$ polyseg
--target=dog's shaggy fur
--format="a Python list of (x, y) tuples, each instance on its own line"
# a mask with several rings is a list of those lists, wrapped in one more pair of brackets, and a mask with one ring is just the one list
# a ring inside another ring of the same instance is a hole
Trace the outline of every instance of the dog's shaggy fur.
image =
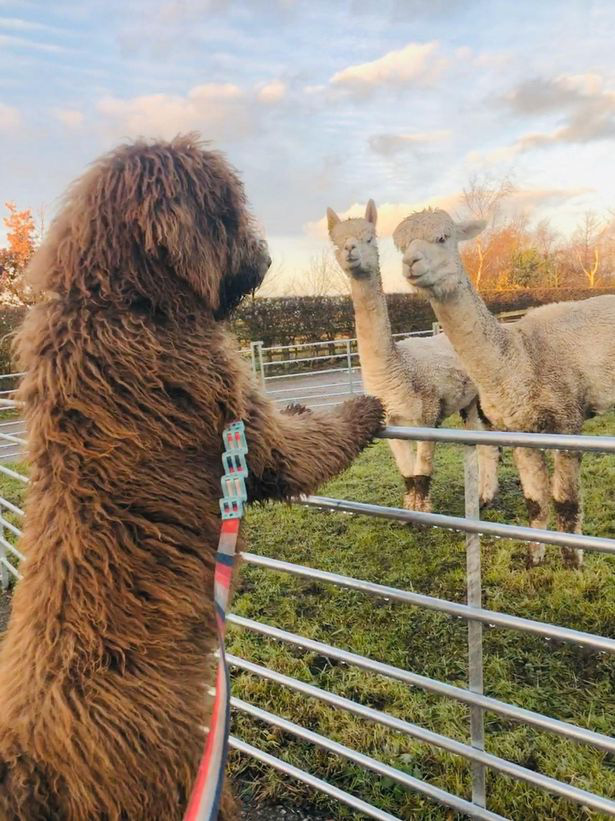
[[(328, 413), (299, 409), (281, 414), (255, 387), (222, 320), (244, 295), (260, 283), (270, 261), (247, 210), (242, 185), (224, 159), (189, 136), (167, 143), (127, 145), (102, 158), (73, 188), (31, 268), (31, 280), (47, 297), (29, 313), (18, 337), (18, 349), (26, 375), (20, 390), (28, 423), (31, 478), (23, 539), (24, 577), (15, 590), (12, 618), (0, 652), (0, 817), (3, 821), (53, 819), (64, 821), (169, 821), (183, 816), (202, 751), (215, 638), (212, 605), (213, 564), (220, 523), (218, 505), (223, 427), (238, 417), (247, 423), (251, 500), (280, 499), (310, 491), (347, 466), (381, 426), (382, 408), (372, 397), (357, 398)], [(220, 818), (237, 818), (227, 794)]]

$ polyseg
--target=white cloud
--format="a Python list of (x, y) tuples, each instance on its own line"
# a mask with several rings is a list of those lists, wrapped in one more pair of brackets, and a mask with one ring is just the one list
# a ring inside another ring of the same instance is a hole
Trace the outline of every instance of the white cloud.
[(462, 46), (455, 50), (454, 55), (459, 62), (477, 68), (496, 70), (502, 70), (505, 66), (511, 62), (512, 56), (510, 52), (503, 51), (483, 52), (477, 52), (467, 46)]
[(66, 47), (51, 43), (47, 43), (30, 40), (16, 35), (0, 34), (0, 46), (10, 48), (27, 49), (40, 52), (54, 54), (62, 54), (72, 50)]
[(276, 103), (283, 99), (286, 94), (287, 88), (286, 84), (281, 81), (272, 81), (260, 87), (257, 93), (258, 99), (265, 103)]
[(371, 149), (376, 153), (389, 157), (409, 149), (415, 149), (436, 142), (440, 142), (447, 139), (451, 136), (451, 130), (440, 130), (401, 134), (381, 134), (373, 135), (368, 138), (368, 143)]
[(19, 127), (22, 120), (20, 112), (15, 107), (4, 104), (0, 102), (0, 131), (7, 131), (15, 129)]
[(61, 31), (60, 29), (35, 21), (28, 20), (21, 18), (8, 17), (0, 16), (0, 28), (2, 29), (14, 31), (39, 31), (52, 32), (56, 33)]
[(392, 51), (373, 61), (349, 66), (333, 75), (330, 80), (330, 86), (361, 96), (368, 94), (379, 88), (399, 88), (415, 85), (423, 86), (431, 84), (438, 77), (446, 63), (444, 59), (437, 56), (438, 45), (436, 41), (427, 43), (411, 43), (401, 49)]
[(65, 126), (72, 129), (78, 128), (84, 124), (84, 115), (80, 110), (65, 108), (60, 109), (55, 109), (54, 112), (55, 117)]
[(169, 138), (179, 133), (194, 129), (201, 130), (205, 139), (224, 140), (240, 139), (254, 132), (266, 107), (279, 103), (285, 97), (286, 85), (280, 81), (272, 81), (255, 89), (244, 89), (233, 83), (212, 83), (196, 86), (189, 90), (186, 95), (153, 94), (124, 99), (113, 96), (102, 97), (95, 106), (102, 116), (107, 129), (115, 135), (126, 136), (145, 136)]
[(245, 133), (250, 127), (250, 120), (247, 95), (235, 84), (206, 84), (192, 88), (186, 96), (159, 94), (147, 95), (126, 99), (108, 96), (97, 102), (97, 109), (107, 121), (108, 125), (114, 132), (134, 136), (171, 137), (180, 132), (197, 128), (203, 130), (205, 137), (217, 139)]

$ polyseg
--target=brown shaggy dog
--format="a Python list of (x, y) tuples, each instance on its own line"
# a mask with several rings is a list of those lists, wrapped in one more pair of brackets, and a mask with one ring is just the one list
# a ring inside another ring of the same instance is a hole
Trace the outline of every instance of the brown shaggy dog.
[[(192, 136), (170, 142), (124, 146), (101, 159), (68, 193), (65, 205), (33, 263), (30, 277), (47, 298), (32, 309), (19, 334), (18, 348), (26, 375), (21, 388), (29, 430), (31, 478), (22, 548), (27, 557), (14, 597), (12, 617), (0, 653), (0, 817), (3, 821), (53, 819), (60, 821), (168, 821), (182, 818), (197, 769), (208, 715), (206, 688), (213, 679), (211, 653), (215, 643), (212, 609), (212, 572), (218, 537), (222, 430), (232, 419), (244, 419), (249, 436), (250, 500), (281, 499), (312, 490), (349, 464), (381, 426), (382, 410), (376, 399), (358, 398), (330, 412), (280, 413), (256, 388), (222, 319), (260, 282), (271, 260), (249, 216), (241, 183), (220, 154), (204, 150)], [(237, 818), (227, 795), (220, 818)]]

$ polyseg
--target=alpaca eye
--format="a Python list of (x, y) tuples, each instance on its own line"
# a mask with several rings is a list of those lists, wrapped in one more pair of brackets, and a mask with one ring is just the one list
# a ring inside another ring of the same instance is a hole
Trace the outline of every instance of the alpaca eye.
[(441, 244), (445, 243), (448, 238), (446, 235), (440, 236), (437, 240), (438, 243)]
[(372, 241), (373, 237), (372, 239), (371, 237), (367, 239), (367, 243), (369, 244), (373, 242)]

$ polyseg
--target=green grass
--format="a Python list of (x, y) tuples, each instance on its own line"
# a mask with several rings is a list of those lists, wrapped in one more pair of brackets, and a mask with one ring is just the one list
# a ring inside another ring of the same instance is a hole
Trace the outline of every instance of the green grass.
[[(467, 630), (464, 622), (437, 613), (381, 600), (356, 592), (245, 565), (233, 604), (233, 612), (460, 686), (467, 685)], [(465, 553), (463, 536), (435, 529), (419, 530), (393, 522), (272, 504), (249, 512), (245, 528), (252, 552), (460, 602), (465, 601)], [(484, 640), (486, 694), (615, 736), (615, 658), (505, 629), (486, 629)], [(482, 538), (483, 607), (615, 637), (615, 566), (613, 558), (588, 553), (582, 572), (565, 570), (557, 548), (548, 548), (545, 566), (526, 571), (524, 544)], [(469, 711), (462, 705), (230, 626), (227, 649), (235, 654), (465, 742), (469, 741)], [(244, 673), (234, 672), (234, 694), (445, 789), (470, 798), (470, 768), (464, 760)], [(254, 745), (322, 777), (403, 819), (452, 819), (454, 814), (394, 784), (245, 716), (236, 715), (232, 731)], [(602, 752), (486, 714), (487, 751), (588, 790), (615, 797), (615, 759)], [(401, 501), (402, 485), (386, 443), (380, 442), (365, 452), (345, 474), (321, 490), (326, 495), (397, 506)], [(349, 810), (248, 758), (231, 754), (232, 772), (245, 794), (255, 799), (315, 805), (331, 819), (358, 818)], [(584, 819), (602, 817), (496, 773), (488, 772), (489, 808), (513, 819)], [(615, 462), (611, 456), (585, 455), (583, 469), (586, 533), (615, 537)], [(436, 476), (433, 490), (434, 510), (463, 516), (463, 475), (461, 447), (439, 446), (436, 451)], [(526, 524), (524, 503), (508, 450), (500, 471), (501, 493), (486, 519)], [(587, 423), (587, 433), (615, 433), (615, 414)], [(0, 491), (17, 504), (24, 487), (1, 476)]]
[[(467, 685), (467, 631), (463, 622), (435, 613), (251, 566), (244, 566), (233, 612), (463, 687)], [(463, 536), (433, 529), (419, 530), (392, 522), (278, 505), (251, 510), (245, 527), (252, 552), (460, 602), (465, 601), (465, 556)], [(508, 630), (487, 629), (484, 635), (486, 694), (615, 736), (615, 660), (591, 651)], [(526, 571), (524, 544), (482, 538), (484, 607), (615, 637), (615, 561), (599, 554), (587, 554), (583, 572), (565, 570), (557, 548), (548, 548), (544, 567)], [(469, 718), (466, 706), (329, 660), (233, 627), (229, 630), (229, 651), (467, 743)], [(470, 798), (470, 770), (466, 761), (244, 673), (234, 674), (234, 694), (445, 789)], [(346, 762), (240, 714), (234, 718), (234, 732), (246, 740), (405, 819), (447, 819), (452, 813)], [(490, 712), (486, 716), (487, 750), (587, 790), (615, 797), (615, 769), (613, 757), (559, 737), (514, 724)], [(362, 455), (348, 472), (322, 489), (323, 495), (398, 506), (403, 488), (386, 444), (380, 442)], [(582, 819), (600, 816), (491, 771), (488, 776), (489, 808), (514, 819)], [(316, 804), (332, 819), (355, 818), (350, 811), (244, 757), (232, 755), (233, 772), (256, 798)], [(586, 455), (583, 467), (586, 533), (615, 537), (615, 463), (611, 456)], [(463, 516), (463, 473), (461, 448), (441, 445), (437, 449), (434, 510)], [(501, 493), (494, 508), (484, 514), (487, 519), (526, 524), (525, 507), (508, 450), (500, 473)], [(587, 433), (615, 433), (615, 415), (588, 423)]]

